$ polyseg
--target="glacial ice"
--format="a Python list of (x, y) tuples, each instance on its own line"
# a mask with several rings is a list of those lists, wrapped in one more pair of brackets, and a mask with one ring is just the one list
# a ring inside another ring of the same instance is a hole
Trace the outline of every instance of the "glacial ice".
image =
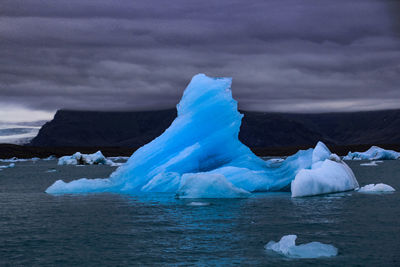
[(180, 185), (177, 193), (177, 197), (182, 198), (247, 198), (250, 194), (249, 192), (243, 189), (235, 187), (232, 183), (227, 180), (226, 177), (220, 174), (209, 174), (198, 173), (194, 174), (184, 174), (181, 179)]
[(18, 162), (24, 162), (32, 160), (33, 159), (20, 159), (16, 157), (11, 157), (13, 158), (5, 159), (0, 159), (0, 162), (9, 162), (13, 163)]
[(359, 187), (358, 183), (351, 169), (335, 154), (331, 154), (328, 148), (321, 142), (319, 142), (313, 152), (312, 157), (313, 161), (311, 169), (303, 169), (298, 172), (291, 184), (291, 189), (292, 197), (299, 197), (316, 195), (353, 190)]
[(264, 191), (276, 191), (288, 187), (298, 172), (302, 169), (309, 169), (331, 155), (324, 145), (317, 145), (316, 150), (310, 149), (301, 151), (274, 166), (253, 154), (251, 150), (240, 142), (238, 138), (242, 116), (237, 109), (237, 103), (232, 97), (231, 88), (231, 78), (210, 78), (203, 74), (194, 76), (184, 92), (181, 100), (177, 107), (177, 117), (163, 134), (137, 150), (124, 165), (120, 166), (108, 179), (81, 179), (66, 183), (58, 180), (45, 191), (52, 194), (73, 193), (104, 192), (130, 193), (141, 192), (170, 192), (182, 197), (243, 197), (247, 192)]
[(8, 165), (0, 165), (0, 170), (3, 169), (10, 168), (14, 168), (15, 167), (15, 163), (11, 163)]
[(97, 164), (112, 165), (115, 163), (114, 162), (110, 160), (105, 158), (101, 151), (97, 151), (96, 153), (90, 154), (83, 154), (79, 152), (77, 152), (71, 156), (66, 156), (60, 157), (58, 161), (58, 165), (90, 165)]
[(362, 187), (358, 190), (358, 192), (367, 193), (371, 193), (388, 192), (394, 192), (395, 190), (394, 188), (386, 184), (380, 183), (376, 184), (369, 184)]
[(311, 258), (330, 257), (338, 255), (338, 249), (332, 245), (320, 243), (321, 242), (312, 242), (304, 244), (298, 245), (296, 247), (295, 240), (297, 239), (297, 235), (284, 235), (279, 242), (272, 241), (268, 242), (264, 249), (271, 250), (289, 258)]
[(348, 155), (343, 158), (345, 160), (393, 160), (400, 159), (400, 153), (392, 150), (386, 150), (381, 148), (377, 146), (372, 146), (371, 148), (364, 152), (349, 152)]

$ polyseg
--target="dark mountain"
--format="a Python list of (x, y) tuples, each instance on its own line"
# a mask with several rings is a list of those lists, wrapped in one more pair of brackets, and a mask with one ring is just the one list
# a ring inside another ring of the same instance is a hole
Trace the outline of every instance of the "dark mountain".
[[(252, 148), (296, 147), (303, 146), (307, 147), (314, 146), (319, 139), (329, 145), (339, 146), (361, 144), (400, 144), (400, 110), (341, 113), (307, 114), (272, 113), (252, 112), (242, 111), (244, 116), (239, 137), (242, 142)], [(125, 112), (109, 112), (71, 111), (61, 110), (57, 112), (53, 120), (44, 124), (37, 136), (31, 142), (31, 146), (78, 146), (83, 147), (98, 146), (127, 147), (136, 148), (142, 146), (161, 134), (171, 123), (176, 116), (176, 109), (157, 111)]]
[(59, 110), (55, 115), (53, 120), (43, 125), (38, 134), (30, 143), (34, 146), (115, 146), (124, 147), (139, 147), (157, 137), (169, 126), (176, 116), (176, 110), (171, 110), (135, 112), (105, 112), (83, 111), (73, 111)]

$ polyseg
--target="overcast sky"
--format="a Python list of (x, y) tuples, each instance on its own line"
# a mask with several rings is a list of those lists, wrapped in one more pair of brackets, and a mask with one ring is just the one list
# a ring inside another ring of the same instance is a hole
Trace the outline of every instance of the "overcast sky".
[(43, 0), (0, 0), (0, 114), (14, 114), (27, 119), (39, 118), (35, 114), (50, 114), (58, 109), (113, 110), (145, 110), (170, 108), (176, 105), (185, 87), (194, 74), (203, 73), (212, 76), (233, 76), (232, 92), (242, 110), (307, 112), (364, 110), (400, 108), (400, 15), (399, 1), (371, 0), (265, 0), (161, 1), (71, 0), (65, 1)]

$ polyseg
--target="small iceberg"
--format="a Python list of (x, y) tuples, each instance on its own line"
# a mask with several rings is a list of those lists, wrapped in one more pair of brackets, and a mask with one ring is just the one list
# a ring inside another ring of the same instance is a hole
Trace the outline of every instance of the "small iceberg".
[(394, 188), (386, 184), (380, 183), (376, 184), (369, 184), (362, 187), (358, 190), (358, 192), (367, 193), (372, 193), (389, 192), (394, 192), (395, 190)]
[(349, 152), (348, 155), (343, 158), (345, 160), (395, 160), (400, 158), (400, 153), (392, 150), (386, 150), (381, 148), (377, 146), (372, 146), (371, 148), (364, 152)]
[(321, 242), (312, 242), (304, 244), (298, 245), (295, 244), (295, 240), (297, 239), (297, 235), (284, 235), (279, 242), (272, 241), (268, 242), (264, 249), (270, 250), (290, 258), (311, 258), (330, 257), (338, 255), (338, 249), (332, 245), (320, 243)]
[(0, 166), (0, 169), (13, 168), (15, 167), (15, 163), (9, 163), (11, 164), (7, 165)]
[(291, 184), (291, 191), (292, 197), (300, 197), (347, 191), (357, 189), (359, 186), (354, 174), (347, 164), (342, 161), (336, 154), (331, 154), (328, 148), (321, 142), (319, 142), (314, 150), (312, 160), (313, 158), (313, 163), (310, 169), (303, 169), (298, 172)]
[(65, 156), (61, 157), (58, 161), (58, 165), (96, 165), (100, 164), (107, 165), (114, 165), (114, 162), (110, 160), (105, 158), (101, 151), (97, 151), (96, 153), (90, 154), (83, 154), (79, 152), (77, 152), (71, 156)]
[(33, 159), (20, 159), (16, 157), (11, 157), (13, 158), (5, 159), (0, 159), (0, 162), (13, 162), (11, 163), (20, 162), (25, 162)]

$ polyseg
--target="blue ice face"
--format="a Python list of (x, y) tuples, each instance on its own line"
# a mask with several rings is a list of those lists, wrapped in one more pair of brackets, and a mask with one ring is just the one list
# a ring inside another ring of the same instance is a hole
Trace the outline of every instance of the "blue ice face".
[[(221, 190), (226, 193), (234, 187), (231, 195), (242, 190), (247, 192), (279, 190), (289, 185), (300, 169), (311, 168), (314, 160), (323, 160), (331, 154), (325, 146), (318, 149), (318, 157), (313, 156), (313, 150), (301, 151), (287, 159), (278, 166), (271, 166), (267, 163), (253, 154), (250, 149), (239, 141), (238, 136), (243, 115), (238, 112), (237, 103), (232, 97), (231, 88), (231, 78), (210, 78), (203, 74), (194, 76), (184, 92), (181, 101), (177, 106), (178, 116), (163, 134), (139, 149), (131, 156), (127, 163), (119, 168), (107, 179), (98, 179), (94, 180), (82, 179), (66, 183), (58, 181), (47, 189), (47, 193), (118, 192), (175, 192), (183, 187), (182, 178), (183, 174), (202, 174), (194, 177), (201, 177), (201, 182), (193, 183), (193, 186), (200, 186), (209, 190)], [(194, 192), (190, 185), (186, 181), (184, 189)], [(217, 180), (221, 186), (212, 186)], [(222, 195), (217, 192), (208, 192), (214, 195)], [(207, 196), (206, 191), (200, 194)], [(223, 188), (222, 184), (230, 188)], [(208, 174), (210, 179), (205, 178)]]

